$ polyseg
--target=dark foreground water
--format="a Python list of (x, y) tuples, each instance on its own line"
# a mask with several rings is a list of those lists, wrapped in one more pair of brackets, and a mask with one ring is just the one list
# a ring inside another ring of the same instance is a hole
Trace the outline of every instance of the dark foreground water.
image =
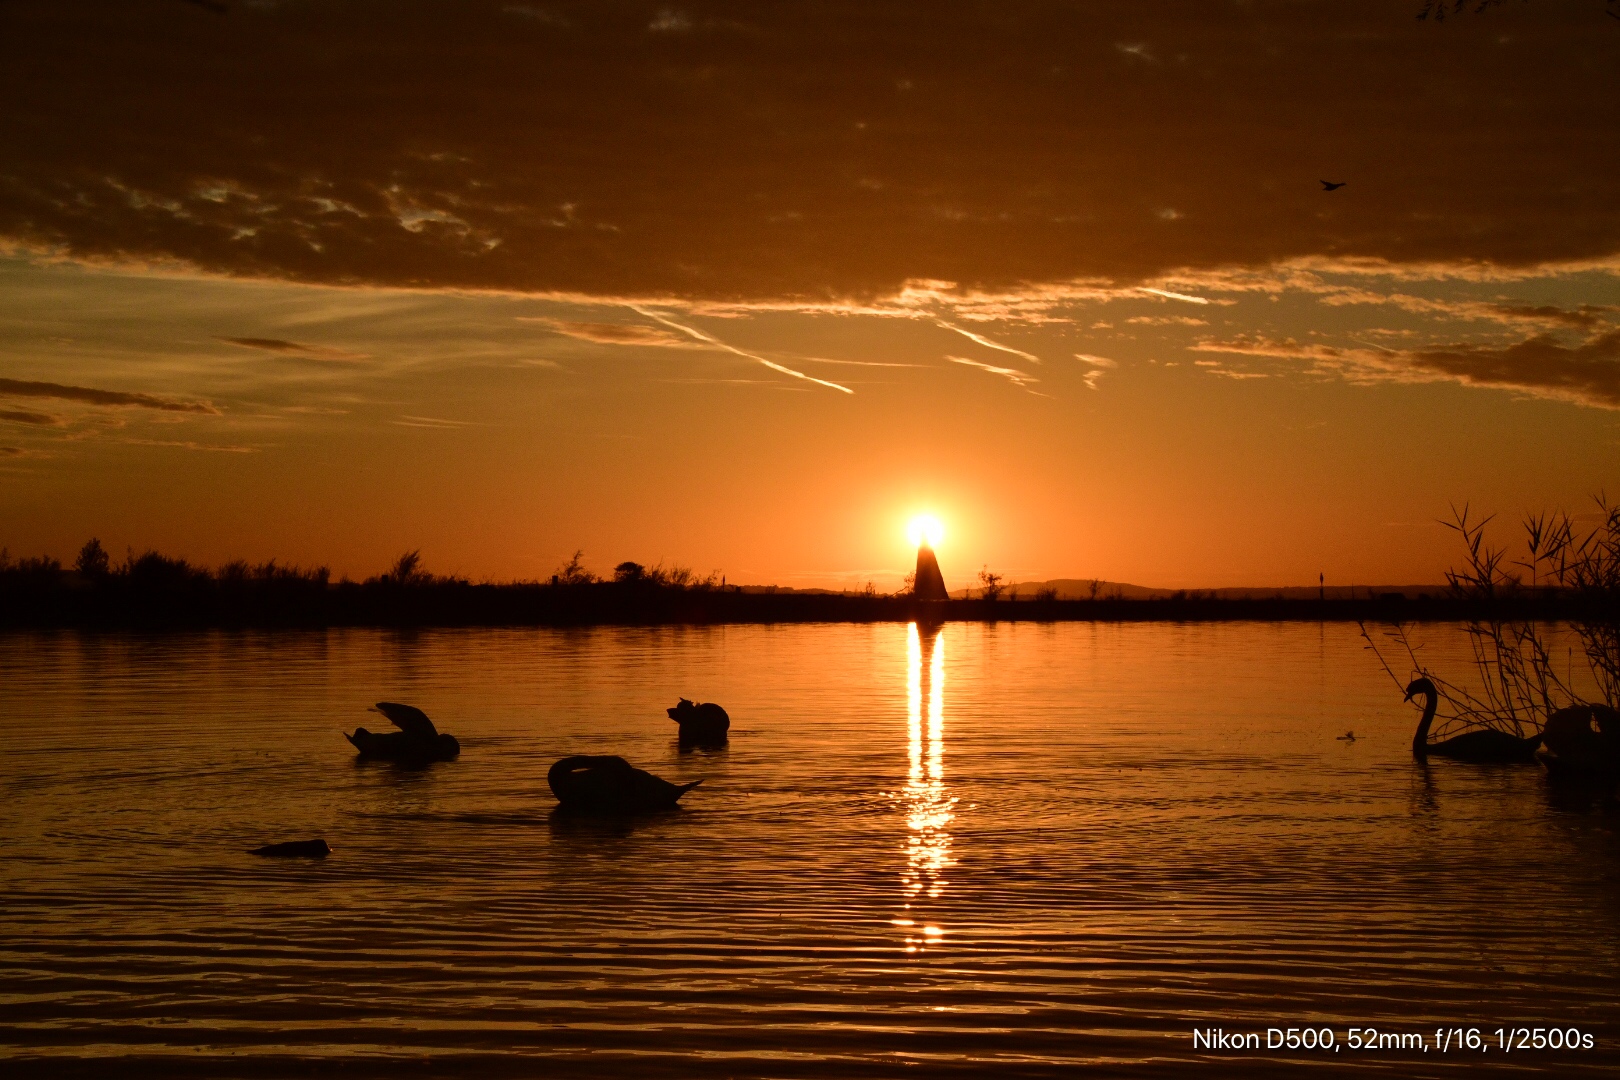
[[(1551, 789), (1539, 767), (1415, 766), (1408, 748), (1416, 717), (1345, 625), (1095, 625), (951, 624), (940, 633), (899, 625), (494, 631), (0, 636), (0, 1067), (5, 1075), (1024, 1076), (1339, 1073), (1460, 1075), (1494, 1067), (1569, 1077), (1620, 1065), (1620, 819), (1583, 795)], [(704, 779), (678, 812), (621, 823), (556, 818), (543, 775), (552, 760), (569, 753), (617, 753), (672, 780)], [(462, 741), (462, 759), (418, 771), (357, 763), (338, 729), (383, 722), (364, 707), (379, 698), (416, 703)], [(728, 749), (683, 754), (662, 711), (680, 695), (724, 703), (735, 721)], [(321, 835), (334, 851), (323, 863), (252, 858), (251, 845)], [(1497, 1028), (1555, 1028), (1591, 1048), (1503, 1051)], [(1266, 1028), (1331, 1029), (1331, 1049), (1266, 1049)], [(1436, 663), (1463, 648), (1455, 627), (1420, 630)], [(1204, 1047), (1197, 1032), (1258, 1033), (1259, 1050)], [(1477, 1029), (1487, 1049), (1459, 1049), (1457, 1029)]]

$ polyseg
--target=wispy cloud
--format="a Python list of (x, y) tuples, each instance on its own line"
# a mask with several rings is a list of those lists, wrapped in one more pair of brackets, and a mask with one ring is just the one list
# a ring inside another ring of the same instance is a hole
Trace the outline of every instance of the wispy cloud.
[(191, 451), (245, 454), (259, 453), (260, 449), (252, 446), (208, 444), (189, 441), (135, 439), (122, 439), (117, 441), (125, 445), (183, 449)]
[(702, 348), (702, 343), (679, 337), (665, 329), (633, 324), (568, 320), (545, 317), (519, 316), (517, 321), (541, 324), (558, 333), (580, 340), (603, 344), (681, 348)]
[(936, 324), (941, 327), (955, 332), (985, 347), (1017, 356), (1037, 364), (1043, 363), (1038, 356), (994, 341), (982, 335), (972, 332), (943, 319), (936, 319)]
[(725, 343), (695, 328), (685, 325), (649, 308), (630, 304), (632, 310), (717, 349), (752, 360), (772, 369), (792, 377), (838, 390), (848, 394), (855, 393), (849, 388), (837, 383), (817, 378)]
[(1075, 358), (1089, 365), (1093, 369), (1084, 375), (1084, 382), (1089, 389), (1097, 390), (1097, 384), (1103, 373), (1107, 370), (1119, 367), (1117, 361), (1108, 358), (1086, 354), (1074, 353)]
[(221, 341), (241, 347), (255, 350), (314, 359), (351, 362), (367, 359), (368, 355), (327, 346), (307, 344), (283, 339), (254, 337), (220, 337)]
[(0, 396), (61, 399), (99, 405), (137, 407), (172, 412), (218, 415), (220, 411), (209, 403), (174, 400), (143, 393), (111, 391), (79, 386), (0, 378)]
[(460, 421), (441, 418), (401, 415), (391, 422), (397, 425), (416, 428), (447, 430), (458, 429), (476, 425), (468, 421)]
[(1038, 378), (1016, 369), (1001, 367), (984, 363), (973, 359), (947, 354), (946, 359), (952, 362), (981, 369), (1006, 378), (1017, 386), (1024, 387), (1031, 383), (1040, 382)]
[(1179, 325), (1186, 326), (1203, 326), (1208, 325), (1207, 320), (1184, 316), (1136, 316), (1123, 320), (1129, 324), (1157, 326)]
[[(1229, 340), (1208, 340), (1200, 341), (1188, 347), (1192, 351), (1318, 361), (1339, 361), (1351, 355), (1350, 351), (1319, 343), (1301, 343), (1292, 338), (1278, 340), (1259, 335), (1240, 334)], [(1211, 361), (1197, 361), (1206, 367), (1217, 362)]]
[(0, 409), (0, 421), (5, 421), (36, 426), (60, 426), (65, 423), (65, 419), (59, 416), (25, 410), (9, 409)]
[(1321, 291), (1320, 302), (1332, 306), (1365, 305), (1387, 305), (1415, 314), (1465, 320), (1489, 321), (1511, 326), (1538, 326), (1591, 331), (1609, 321), (1608, 317), (1620, 310), (1610, 305), (1583, 304), (1571, 309), (1552, 305), (1470, 299), (1421, 297), (1399, 292), (1382, 293), (1359, 287), (1325, 287), (1306, 291)]
[(884, 368), (920, 368), (928, 365), (900, 362), (888, 362), (826, 358), (820, 357), (798, 357), (799, 362), (852, 366)]
[(665, 8), (659, 10), (647, 26), (647, 31), (655, 33), (686, 33), (693, 29), (693, 22), (690, 16), (686, 13), (677, 9)]

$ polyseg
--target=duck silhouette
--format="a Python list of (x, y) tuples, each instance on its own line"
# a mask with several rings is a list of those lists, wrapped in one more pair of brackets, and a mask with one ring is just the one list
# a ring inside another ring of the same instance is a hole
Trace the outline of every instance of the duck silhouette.
[(1357, 741), (1357, 737), (1353, 730), (1349, 730), (1343, 735), (1337, 737), (1337, 741)]
[(1523, 738), (1492, 729), (1473, 730), (1436, 743), (1428, 743), (1428, 736), (1438, 705), (1438, 691), (1433, 682), (1424, 676), (1412, 681), (1406, 689), (1405, 700), (1411, 700), (1420, 693), (1426, 697), (1423, 713), (1413, 739), (1412, 750), (1414, 757), (1420, 761), (1431, 755), (1478, 763), (1534, 762), (1536, 749), (1541, 742), (1541, 735)]
[(250, 850), (249, 854), (268, 857), (280, 857), (325, 858), (330, 852), (330, 848), (324, 839), (317, 838), (312, 840), (283, 842), (269, 844)]
[(1331, 182), (1324, 180), (1319, 181), (1323, 186), (1323, 191), (1333, 191), (1346, 186), (1347, 182)]
[(420, 764), (451, 759), (459, 755), (459, 743), (453, 736), (439, 732), (424, 712), (412, 706), (393, 702), (377, 702), (375, 708), (401, 730), (395, 732), (373, 733), (362, 727), (344, 737), (359, 751), (360, 758), (389, 760), (409, 764)]
[(694, 703), (688, 699), (682, 698), (675, 707), (666, 710), (669, 717), (679, 725), (679, 739), (684, 742), (717, 742), (727, 739), (730, 725), (729, 717), (724, 708), (714, 703)]
[(677, 785), (634, 767), (620, 756), (575, 755), (558, 760), (548, 771), (547, 783), (563, 808), (578, 811), (625, 814), (675, 808), (682, 795), (703, 781)]

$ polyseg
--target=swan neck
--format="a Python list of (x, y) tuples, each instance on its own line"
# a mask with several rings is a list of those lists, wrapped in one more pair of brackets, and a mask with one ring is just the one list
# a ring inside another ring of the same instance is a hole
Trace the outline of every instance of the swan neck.
[(1431, 686), (1425, 686), (1418, 691), (1426, 697), (1422, 717), (1415, 733), (1412, 747), (1414, 756), (1420, 759), (1426, 757), (1428, 735), (1437, 710), (1438, 698), (1436, 690)]

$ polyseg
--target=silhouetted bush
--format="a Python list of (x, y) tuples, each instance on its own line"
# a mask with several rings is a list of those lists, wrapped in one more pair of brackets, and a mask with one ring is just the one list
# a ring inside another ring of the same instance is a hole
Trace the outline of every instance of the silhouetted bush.
[[(1573, 684), (1577, 668), (1565, 658), (1562, 672), (1550, 641), (1548, 623), (1535, 609), (1556, 601), (1581, 643), (1586, 673), (1603, 704), (1620, 708), (1620, 505), (1610, 505), (1602, 495), (1595, 498), (1599, 522), (1584, 532), (1567, 512), (1531, 514), (1522, 521), (1527, 558), (1511, 561), (1506, 549), (1489, 546), (1484, 532), (1491, 518), (1471, 519), (1467, 505), (1446, 524), (1459, 534), (1464, 549), (1461, 563), (1446, 572), (1452, 601), (1477, 614), (1466, 622), (1478, 690), (1472, 690), (1427, 668), (1399, 623), (1385, 635), (1406, 653), (1413, 674), (1425, 675), (1435, 684), (1443, 703), (1436, 735), (1445, 736), (1468, 729), (1491, 728), (1523, 737), (1540, 730), (1552, 713), (1571, 704), (1590, 704)], [(1363, 625), (1362, 632), (1397, 685), (1403, 685)], [(1379, 600), (1398, 610), (1405, 598), (1399, 594), (1384, 594)]]
[(110, 568), (110, 558), (103, 548), (98, 538), (92, 538), (81, 548), (74, 566), (78, 573), (88, 578), (98, 578), (106, 575)]

